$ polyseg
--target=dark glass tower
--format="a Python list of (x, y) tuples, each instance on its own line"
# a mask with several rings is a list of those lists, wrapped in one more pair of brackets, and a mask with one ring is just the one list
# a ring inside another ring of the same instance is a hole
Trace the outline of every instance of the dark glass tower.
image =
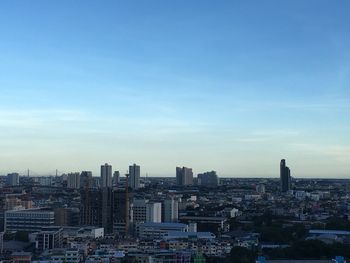
[(281, 190), (282, 192), (286, 192), (290, 190), (291, 188), (291, 180), (290, 171), (289, 167), (286, 166), (286, 162), (285, 159), (282, 159), (280, 163), (280, 174)]

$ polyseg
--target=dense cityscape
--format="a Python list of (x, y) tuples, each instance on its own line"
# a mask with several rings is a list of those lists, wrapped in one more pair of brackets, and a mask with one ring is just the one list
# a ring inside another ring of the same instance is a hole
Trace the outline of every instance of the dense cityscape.
[(176, 177), (141, 177), (141, 166), (134, 164), (129, 166), (128, 174), (123, 175), (118, 171), (113, 171), (112, 166), (108, 164), (101, 165), (100, 176), (93, 176), (91, 171), (74, 172), (66, 174), (49, 176), (35, 176), (12, 173), (0, 177), (0, 231), (1, 262), (65, 262), (69, 263), (88, 262), (266, 262), (298, 262), (297, 259), (309, 260), (306, 262), (344, 262), (350, 255), (350, 194), (350, 180), (342, 179), (300, 179), (292, 177), (291, 170), (284, 159), (280, 163), (280, 178), (220, 178), (215, 171), (201, 172), (195, 177), (191, 168), (176, 167)]

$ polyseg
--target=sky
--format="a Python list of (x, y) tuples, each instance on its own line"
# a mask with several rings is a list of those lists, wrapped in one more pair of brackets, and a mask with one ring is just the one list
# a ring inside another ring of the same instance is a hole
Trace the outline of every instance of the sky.
[(135, 163), (141, 165), (141, 176), (175, 176), (175, 166), (185, 166), (193, 168), (195, 174), (215, 169), (219, 176), (260, 177), (279, 177), (279, 160), (285, 157), (293, 177), (350, 177), (350, 2), (346, 0), (285, 0), (238, 0), (234, 1), (178, 0), (171, 1), (157, 0), (113, 1), (68, 0), (50, 1), (2, 0), (0, 4), (0, 174), (11, 172), (24, 173), (27, 168), (35, 175), (53, 174), (56, 168), (61, 172), (92, 170), (95, 176), (99, 176), (99, 166), (107, 162), (113, 165), (113, 170), (127, 171), (128, 165)]

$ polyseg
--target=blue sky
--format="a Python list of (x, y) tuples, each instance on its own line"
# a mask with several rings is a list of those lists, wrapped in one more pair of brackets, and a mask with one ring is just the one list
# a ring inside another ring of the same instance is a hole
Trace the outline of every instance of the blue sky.
[(285, 157), (294, 177), (344, 177), (350, 175), (350, 16), (350, 5), (348, 1), (311, 0), (269, 1), (177, 1), (20, 1), (0, 1), (0, 173), (30, 169), (37, 174), (52, 173), (56, 168), (62, 172), (92, 170), (98, 175), (99, 165), (106, 162), (111, 163), (114, 169), (124, 171), (134, 162), (140, 164), (142, 175), (173, 176), (177, 165), (192, 167), (196, 173), (214, 169), (222, 176), (278, 176), (280, 159)]

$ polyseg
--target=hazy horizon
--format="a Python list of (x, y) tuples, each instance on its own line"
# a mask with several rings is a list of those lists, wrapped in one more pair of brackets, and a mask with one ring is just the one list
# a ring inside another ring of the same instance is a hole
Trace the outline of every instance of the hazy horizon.
[(346, 177), (350, 175), (350, 17), (348, 13), (350, 2), (318, 0), (308, 1), (192, 1), (107, 1), (100, 3), (93, 1), (12, 1), (0, 2), (0, 118), (0, 173), (16, 172), (23, 173), (28, 168), (38, 174), (50, 173), (56, 169), (66, 172), (92, 170), (95, 176), (99, 176), (99, 166), (107, 162), (122, 173), (133, 163), (141, 165), (141, 174), (175, 176), (175, 166), (191, 167), (197, 173), (214, 170), (221, 176), (279, 177), (279, 160), (285, 158), (293, 177)]

